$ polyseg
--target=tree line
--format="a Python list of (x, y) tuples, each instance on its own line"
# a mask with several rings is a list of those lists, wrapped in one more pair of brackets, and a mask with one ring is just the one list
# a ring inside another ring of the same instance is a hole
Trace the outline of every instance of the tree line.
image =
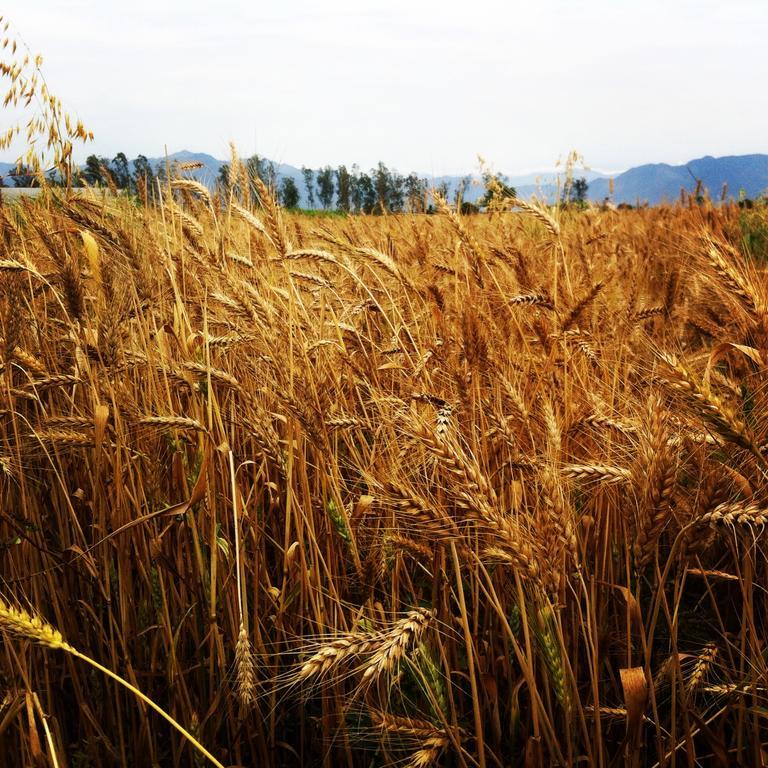
[[(414, 173), (402, 175), (380, 161), (375, 168), (365, 171), (355, 164), (350, 167), (343, 165), (334, 168), (329, 165), (316, 169), (301, 166), (304, 191), (303, 197), (307, 208), (372, 214), (390, 212), (425, 212), (429, 209), (432, 185), (429, 180)], [(302, 200), (302, 193), (295, 179), (291, 176), (279, 177), (275, 163), (255, 154), (244, 162), (249, 175), (260, 178), (267, 186), (276, 191), (280, 204), (287, 208), (297, 208)], [(219, 170), (218, 183), (222, 188), (230, 187), (230, 167), (225, 163)], [(447, 196), (447, 185), (444, 191)]]
[[(73, 172), (72, 187), (95, 186), (103, 186), (123, 191), (151, 200), (157, 198), (157, 181), (164, 181), (168, 175), (168, 170), (163, 163), (155, 167), (144, 155), (140, 155), (131, 162), (123, 152), (119, 152), (111, 159), (94, 155), (88, 156), (84, 165)], [(40, 186), (40, 177), (24, 164), (17, 166), (14, 172), (6, 175), (15, 187), (29, 188)], [(64, 182), (59, 173), (55, 169), (46, 173), (46, 182), (52, 186), (61, 186)], [(0, 175), (0, 187), (7, 186), (4, 178)]]
[[(367, 172), (357, 165), (333, 167), (329, 165), (316, 169), (302, 166), (303, 200), (306, 208), (370, 214), (409, 212), (414, 213), (430, 213), (433, 208), (433, 189), (448, 200), (450, 191), (446, 181), (436, 185), (428, 179), (415, 173), (403, 175), (381, 162)], [(142, 154), (131, 162), (122, 151), (111, 159), (91, 154), (73, 176), (73, 186), (107, 186), (116, 190), (124, 190), (146, 202), (151, 202), (157, 198), (159, 184), (189, 167), (176, 161), (169, 163), (152, 163)], [(275, 162), (255, 154), (243, 162), (249, 179), (259, 178), (275, 193), (282, 206), (289, 209), (298, 208), (302, 202), (302, 192), (293, 176), (280, 176)], [(466, 213), (471, 213), (489, 205), (494, 197), (513, 198), (517, 193), (502, 174), (484, 171), (481, 178), (485, 192), (474, 204), (464, 198), (473, 180), (471, 176), (462, 177), (453, 188), (450, 202)], [(230, 180), (230, 165), (225, 163), (220, 167), (215, 185), (221, 193), (233, 190), (248, 202), (259, 204), (251, 184), (243, 191), (240, 179)], [(588, 186), (585, 179), (575, 179), (565, 194), (563, 202), (585, 203)], [(27, 169), (22, 167), (10, 178), (17, 187), (36, 186), (39, 179)], [(59, 182), (54, 171), (48, 175), (48, 182), (55, 185)]]

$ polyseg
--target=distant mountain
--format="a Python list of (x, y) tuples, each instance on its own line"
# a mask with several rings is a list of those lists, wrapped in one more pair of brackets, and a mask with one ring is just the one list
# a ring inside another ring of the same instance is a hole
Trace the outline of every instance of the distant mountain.
[[(192, 177), (209, 186), (213, 186), (218, 178), (220, 168), (229, 162), (224, 160), (219, 160), (208, 154), (191, 152), (186, 149), (169, 155), (167, 159), (164, 157), (148, 158), (149, 162), (156, 168), (163, 165), (167, 162), (172, 163), (185, 163), (198, 162), (202, 163), (202, 167), (189, 172)], [(302, 204), (306, 204), (306, 191), (304, 187), (303, 177), (299, 168), (286, 164), (275, 163), (275, 167), (278, 178), (289, 177), (293, 178), (302, 195)]]
[[(229, 161), (217, 159), (208, 154), (183, 150), (164, 157), (147, 158), (155, 169), (167, 163), (180, 163), (201, 162), (203, 167), (189, 172), (192, 177), (207, 185), (212, 186), (218, 177), (220, 168)], [(554, 197), (556, 188), (556, 173), (550, 170), (508, 177), (509, 183), (527, 197), (536, 194)], [(465, 179), (470, 179), (463, 193), (463, 200), (467, 202), (475, 202), (484, 195), (485, 191), (480, 176), (476, 175), (459, 176), (455, 175), (447, 175), (432, 177), (426, 174), (418, 174), (426, 178), (435, 186), (447, 183), (449, 199), (453, 199), (454, 194)], [(292, 177), (298, 188), (301, 196), (300, 206), (308, 207), (308, 201), (303, 176), (300, 169), (289, 164), (281, 164), (275, 163), (277, 178)], [(607, 179), (607, 175), (594, 171), (581, 171), (577, 175), (586, 177), (590, 184), (596, 179)]]
[[(694, 192), (698, 180), (713, 199), (719, 199), (725, 183), (729, 198), (738, 199), (741, 193), (750, 198), (755, 198), (768, 192), (768, 155), (764, 154), (717, 157), (706, 156), (682, 165), (648, 164), (635, 167), (613, 176), (614, 195), (609, 195), (610, 180), (608, 175), (594, 171), (575, 171), (576, 176), (586, 178), (589, 184), (588, 195), (591, 200), (599, 202), (609, 196), (614, 203), (643, 203), (656, 204), (676, 201), (682, 188), (690, 193)], [(190, 171), (192, 177), (209, 186), (213, 186), (225, 161), (208, 154), (183, 150), (164, 157), (149, 158), (150, 163), (156, 168), (167, 163), (201, 163), (201, 168)], [(558, 194), (557, 175), (552, 170), (507, 177), (509, 184), (515, 187), (520, 196), (526, 199), (535, 196), (553, 202)], [(476, 174), (466, 177), (447, 175), (427, 178), (434, 186), (447, 185), (449, 199), (453, 199), (455, 193), (465, 178), (469, 180), (462, 198), (468, 202), (475, 202), (485, 193), (482, 181)], [(287, 164), (275, 164), (278, 178), (292, 177), (301, 193), (300, 205), (307, 207), (308, 203), (303, 177), (300, 168)], [(15, 167), (13, 163), (0, 162), (0, 176), (10, 173)], [(12, 185), (10, 178), (6, 183)]]
[[(728, 196), (737, 200), (741, 191), (748, 197), (755, 198), (768, 191), (768, 154), (717, 157), (707, 156), (692, 160), (683, 165), (650, 164), (633, 167), (613, 177), (614, 189), (611, 199), (616, 203), (642, 203), (657, 204), (678, 199), (681, 188), (690, 193), (694, 192), (698, 179), (713, 199), (719, 199), (724, 184), (728, 184)], [(538, 197), (553, 202), (558, 192), (557, 174), (551, 170), (507, 177), (522, 198)], [(168, 156), (170, 161), (187, 162), (198, 161), (203, 163), (203, 167), (192, 174), (205, 184), (213, 184), (224, 162), (207, 154), (182, 151)], [(590, 199), (599, 202), (609, 196), (609, 175), (600, 172), (575, 170), (575, 176), (586, 178), (589, 184), (588, 194)], [(301, 204), (307, 206), (306, 192), (300, 169), (287, 164), (277, 164), (278, 177), (291, 176), (302, 194)], [(479, 175), (472, 175), (462, 198), (468, 202), (476, 202), (485, 192)], [(450, 199), (466, 177), (446, 175), (428, 179), (436, 186), (446, 183)], [(154, 166), (165, 162), (165, 158), (151, 158)]]
[[(507, 176), (507, 183), (515, 189), (518, 195), (527, 199), (533, 196), (553, 200), (557, 194), (557, 175), (555, 171), (550, 170), (521, 175)], [(474, 203), (485, 194), (485, 189), (480, 175), (473, 174), (465, 177), (446, 175), (448, 176), (428, 177), (429, 181), (437, 187), (443, 184), (447, 184), (449, 201), (453, 199), (455, 193), (464, 179), (469, 179), (469, 184), (465, 187), (462, 199), (466, 202)], [(576, 172), (576, 176), (586, 178), (590, 184), (596, 179), (608, 179), (608, 176), (599, 172), (586, 170)]]
[(217, 178), (220, 168), (225, 162), (215, 158), (209, 154), (192, 152), (187, 150), (183, 150), (169, 155), (167, 157), (161, 157), (147, 158), (151, 165), (156, 169), (168, 163), (193, 163), (198, 162), (203, 164), (201, 168), (190, 171), (190, 175), (199, 181), (209, 186), (213, 186)]
[[(707, 156), (690, 161), (684, 165), (650, 164), (635, 167), (615, 176), (613, 202), (634, 204), (639, 201), (656, 204), (666, 201), (672, 202), (678, 198), (682, 188), (690, 193), (695, 191), (698, 180), (713, 199), (719, 199), (725, 183), (728, 197), (737, 199), (742, 191), (746, 197), (755, 198), (768, 191), (768, 155), (762, 154), (716, 157)], [(589, 198), (600, 201), (609, 195), (609, 183), (606, 178), (589, 182)]]

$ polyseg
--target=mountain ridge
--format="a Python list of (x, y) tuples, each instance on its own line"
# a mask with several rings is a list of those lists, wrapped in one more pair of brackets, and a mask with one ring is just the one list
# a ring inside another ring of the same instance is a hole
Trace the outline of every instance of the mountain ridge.
[[(632, 167), (621, 173), (610, 175), (595, 171), (575, 170), (573, 176), (586, 178), (588, 182), (588, 199), (599, 203), (607, 198), (616, 203), (642, 204), (647, 203), (652, 205), (676, 200), (682, 190), (692, 194), (696, 189), (698, 180), (713, 199), (719, 199), (725, 188), (727, 199), (756, 198), (768, 191), (768, 154), (753, 153), (748, 155), (704, 156), (679, 165), (664, 163), (650, 163)], [(164, 157), (147, 158), (155, 169), (169, 162), (200, 162), (201, 167), (190, 172), (193, 177), (210, 186), (216, 182), (220, 169), (226, 162), (204, 152), (195, 152), (184, 149)], [(524, 198), (537, 197), (553, 203), (558, 193), (557, 176), (552, 170), (508, 176), (508, 182)], [(433, 176), (419, 174), (436, 186), (446, 184), (451, 198), (466, 178), (471, 180), (464, 190), (463, 199), (468, 202), (475, 202), (485, 193), (481, 179), (475, 174), (465, 176), (449, 175)], [(296, 183), (301, 195), (301, 204), (306, 207), (308, 202), (301, 168), (285, 163), (274, 163), (278, 178), (291, 177)], [(14, 169), (14, 164), (0, 162), (0, 177), (8, 174)], [(613, 193), (609, 194), (612, 179)]]

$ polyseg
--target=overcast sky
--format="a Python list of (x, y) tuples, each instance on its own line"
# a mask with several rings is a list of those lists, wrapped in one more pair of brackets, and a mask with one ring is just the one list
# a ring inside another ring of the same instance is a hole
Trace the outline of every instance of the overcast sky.
[(698, 156), (768, 152), (768, 3), (764, 0), (461, 0), (290, 0), (4, 0), (0, 8), (33, 52), (44, 54), (44, 72), (53, 92), (97, 135), (88, 152), (158, 155), (186, 148), (225, 158), (232, 138), (245, 156), (254, 152), (295, 165), (358, 163), (367, 168), (380, 159), (397, 169), (435, 174), (473, 170), (479, 153), (501, 171), (515, 173), (550, 167), (574, 147), (594, 169), (617, 170), (645, 162), (682, 162)]

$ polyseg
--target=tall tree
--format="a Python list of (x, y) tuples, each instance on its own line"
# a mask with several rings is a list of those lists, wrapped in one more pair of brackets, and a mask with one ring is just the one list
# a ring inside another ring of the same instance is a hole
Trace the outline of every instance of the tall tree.
[(280, 202), (283, 207), (290, 209), (297, 208), (300, 200), (300, 195), (298, 187), (293, 178), (289, 176), (284, 176), (280, 182), (279, 195)]
[(372, 213), (376, 204), (377, 199), (375, 186), (373, 180), (370, 175), (364, 172), (360, 172), (356, 177), (355, 192), (355, 197), (357, 201), (356, 207), (358, 211), (368, 214)]
[(147, 158), (143, 155), (139, 155), (133, 162), (134, 170), (132, 184), (134, 188), (140, 196), (142, 200), (151, 200), (155, 198), (155, 175), (152, 167)]
[(35, 187), (39, 186), (39, 179), (27, 166), (22, 164), (16, 167), (11, 175), (14, 186), (21, 188)]
[(485, 193), (476, 203), (482, 207), (492, 206), (494, 203), (498, 204), (508, 198), (512, 198), (516, 197), (516, 190), (508, 182), (508, 178), (500, 173), (493, 174), (490, 170), (483, 173), (483, 181), (485, 188)]
[(472, 181), (472, 177), (468, 175), (460, 179), (456, 187), (454, 195), (454, 202), (458, 208), (463, 203), (466, 192)]
[(340, 165), (335, 172), (336, 176), (337, 196), (337, 207), (344, 212), (349, 211), (351, 207), (351, 196), (352, 178), (345, 165)]
[[(251, 180), (258, 178), (274, 193), (278, 192), (277, 166), (273, 162), (254, 153), (245, 163), (248, 176)], [(254, 196), (251, 189), (250, 196)]]
[(404, 179), (404, 188), (406, 203), (410, 212), (415, 213), (424, 213), (426, 205), (426, 198), (427, 184), (426, 180), (419, 178), (415, 173), (411, 173)]
[(380, 161), (377, 166), (372, 172), (376, 196), (376, 212), (381, 213), (385, 213), (389, 210), (391, 182), (391, 177), (390, 172), (386, 165)]
[(110, 169), (112, 173), (115, 185), (120, 189), (127, 189), (130, 185), (130, 175), (128, 161), (127, 157), (123, 152), (119, 152), (112, 160)]
[(326, 166), (317, 172), (317, 177), (318, 197), (320, 202), (324, 209), (330, 209), (333, 203), (334, 191), (334, 174), (333, 170), (330, 166)]
[(315, 204), (314, 175), (313, 169), (302, 166), (301, 171), (304, 180), (304, 184), (307, 192), (307, 196), (308, 208), (313, 209)]
[(582, 177), (574, 180), (570, 192), (570, 198), (571, 202), (574, 202), (581, 206), (585, 205), (587, 199), (588, 189), (588, 184), (586, 178)]
[(222, 190), (228, 190), (230, 182), (230, 165), (227, 163), (223, 163), (219, 168), (217, 176), (216, 183)]
[(362, 191), (360, 185), (360, 170), (358, 164), (353, 164), (351, 169), (350, 178), (350, 188), (351, 186), (350, 197), (351, 209), (357, 212), (362, 212)]
[(405, 181), (404, 177), (395, 171), (390, 173), (390, 181), (388, 193), (388, 206), (390, 211), (399, 212), (403, 211), (405, 199), (404, 190)]
[(80, 171), (80, 175), (89, 185), (94, 186), (104, 182), (103, 169), (109, 162), (92, 154), (87, 157), (85, 165)]

